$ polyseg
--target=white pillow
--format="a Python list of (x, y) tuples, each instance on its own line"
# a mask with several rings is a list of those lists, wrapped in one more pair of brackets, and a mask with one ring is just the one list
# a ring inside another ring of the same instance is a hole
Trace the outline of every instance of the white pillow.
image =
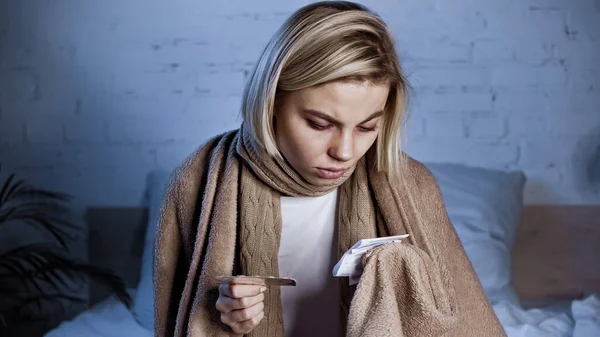
[[(137, 322), (132, 314), (125, 305), (114, 296), (110, 296), (87, 310), (81, 313), (70, 321), (65, 321), (55, 328), (45, 334), (44, 337), (90, 337), (113, 336), (142, 337), (150, 337), (154, 335), (152, 331), (144, 328)], [(135, 297), (135, 289), (128, 289), (130, 296)]]
[(142, 259), (142, 264), (140, 274), (140, 279), (134, 299), (132, 310), (134, 316), (141, 326), (149, 330), (154, 330), (154, 326), (153, 269), (154, 242), (160, 210), (165, 189), (169, 181), (170, 171), (155, 170), (148, 173), (144, 205), (148, 207), (149, 211), (148, 225), (146, 230), (145, 243)]
[(487, 296), (492, 304), (502, 300), (506, 300), (519, 305), (519, 298), (511, 282), (511, 252), (515, 239), (516, 232), (520, 223), (523, 204), (523, 190), (526, 180), (524, 174), (520, 171), (505, 171), (472, 167), (456, 164), (447, 164), (431, 163), (426, 165), (438, 181), (449, 216), (481, 282)]

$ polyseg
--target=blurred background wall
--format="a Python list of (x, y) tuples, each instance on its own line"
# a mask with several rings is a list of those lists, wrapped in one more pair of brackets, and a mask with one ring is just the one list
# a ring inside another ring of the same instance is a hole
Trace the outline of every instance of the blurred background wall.
[[(245, 80), (271, 35), (294, 10), (311, 1), (140, 1), (63, 1), (1, 0), (0, 5), (0, 161), (4, 167), (43, 186), (72, 193), (88, 205), (133, 206), (141, 201), (147, 171), (157, 168), (171, 169), (210, 136), (239, 126), (238, 110)], [(455, 162), (475, 166), (523, 170), (528, 177), (526, 204), (599, 204), (600, 173), (594, 157), (600, 157), (600, 0), (452, 0), (363, 1), (382, 16), (394, 32), (401, 61), (414, 89), (406, 135), (406, 150), (417, 159), (430, 162)]]

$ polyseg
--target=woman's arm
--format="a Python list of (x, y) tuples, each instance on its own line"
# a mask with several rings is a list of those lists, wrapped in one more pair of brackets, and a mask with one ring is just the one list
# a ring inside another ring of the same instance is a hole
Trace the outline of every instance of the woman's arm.
[(426, 231), (425, 235), (430, 239), (442, 260), (450, 271), (455, 285), (456, 294), (458, 301), (460, 322), (448, 336), (506, 336), (504, 331), (485, 294), (478, 278), (455, 230), (449, 218), (438, 183), (431, 172), (422, 164), (411, 159), (411, 170), (417, 179), (412, 179), (416, 186), (412, 186), (415, 192), (415, 205), (422, 216), (425, 224)]

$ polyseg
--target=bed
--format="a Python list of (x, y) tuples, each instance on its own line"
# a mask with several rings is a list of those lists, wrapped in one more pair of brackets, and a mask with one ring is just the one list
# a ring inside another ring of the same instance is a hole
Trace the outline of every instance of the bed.
[[(594, 294), (600, 294), (600, 235), (600, 206), (523, 206), (522, 196), (525, 178), (521, 172), (492, 170), (452, 164), (427, 164), (439, 183), (449, 215), (483, 285), (485, 292), (509, 337), (567, 336), (582, 337), (600, 336), (600, 297)], [(73, 319), (62, 323), (45, 335), (49, 337), (152, 336), (152, 312), (153, 303), (151, 274), (154, 227), (146, 225), (156, 221), (160, 199), (168, 174), (162, 171), (149, 173), (144, 201), (139, 207), (90, 209), (87, 214), (89, 229), (89, 257), (91, 262), (115, 270), (124, 277), (134, 300), (132, 308), (128, 308), (93, 283), (90, 288), (90, 308)]]

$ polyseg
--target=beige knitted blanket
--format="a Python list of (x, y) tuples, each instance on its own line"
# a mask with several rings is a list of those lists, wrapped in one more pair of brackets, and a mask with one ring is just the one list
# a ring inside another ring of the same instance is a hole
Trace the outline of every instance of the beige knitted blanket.
[[(270, 157), (257, 146), (243, 125), (240, 129), (215, 137), (202, 146), (174, 171), (163, 200), (155, 250), (155, 336), (230, 336), (231, 330), (220, 321), (220, 315), (215, 306), (218, 295), (217, 275), (249, 275), (278, 276), (278, 254), (281, 232), (280, 196), (316, 196), (324, 194), (339, 186), (338, 215), (339, 257), (359, 239), (409, 233), (408, 240), (373, 250), (363, 258), (364, 271), (358, 286), (349, 286), (347, 279), (341, 279), (340, 309), (344, 320), (330, 324), (342, 324), (348, 336), (506, 336), (491, 308), (447, 216), (436, 181), (424, 166), (410, 158), (401, 182), (393, 184), (387, 176), (373, 169), (373, 150), (369, 151), (351, 171), (330, 186), (318, 188), (307, 183), (283, 160)], [(257, 337), (284, 337), (283, 319), (279, 288), (271, 287), (265, 293), (265, 318), (248, 336)]]

